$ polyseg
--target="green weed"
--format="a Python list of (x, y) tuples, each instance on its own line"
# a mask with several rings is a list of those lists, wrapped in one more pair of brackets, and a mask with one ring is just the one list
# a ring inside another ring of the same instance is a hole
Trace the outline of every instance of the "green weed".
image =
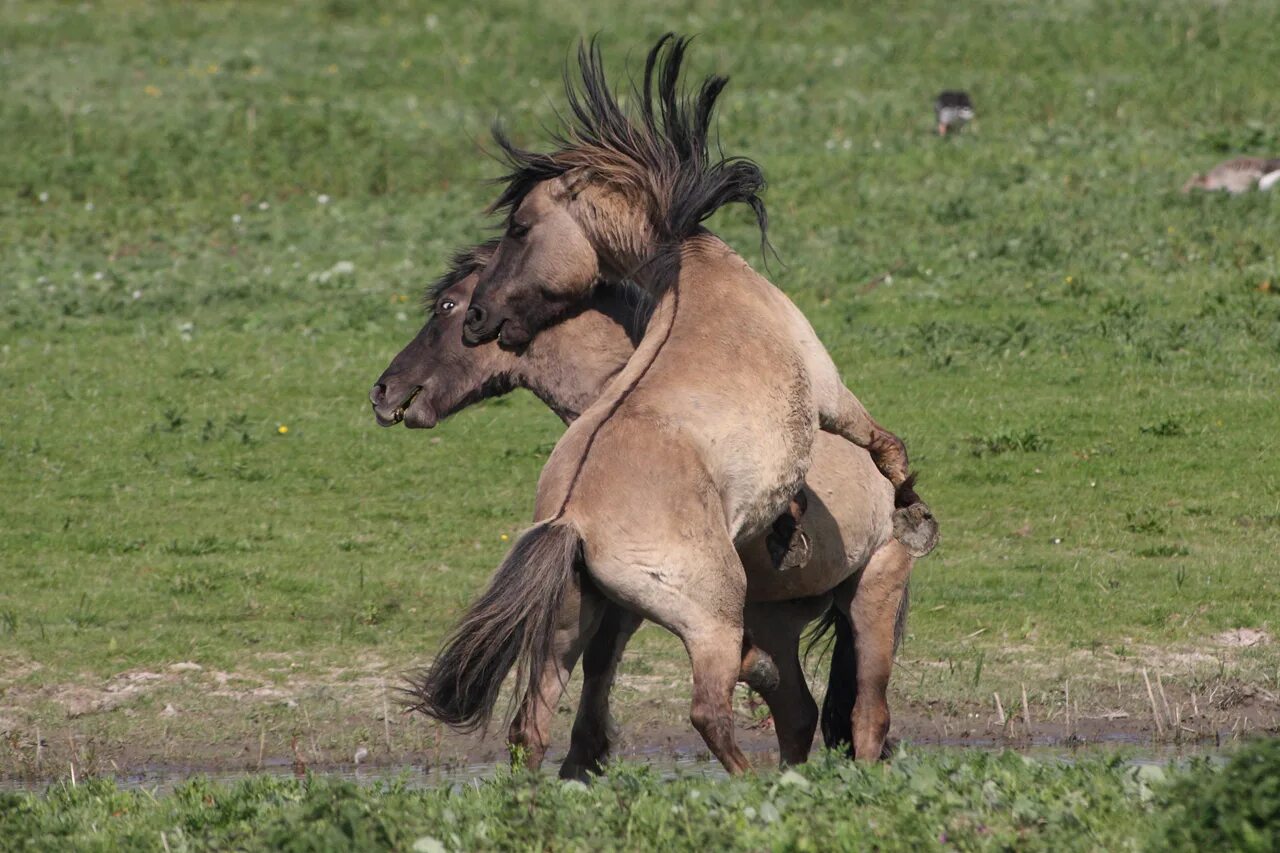
[(1048, 441), (1034, 429), (1019, 431), (1003, 429), (987, 436), (969, 436), (970, 454), (976, 457), (1002, 454), (1012, 452), (1036, 452), (1048, 448)]
[(7, 839), (24, 839), (29, 849), (99, 848), (162, 849), (454, 850), (475, 849), (674, 849), (909, 850), (948, 847), (983, 850), (1136, 849), (1157, 809), (1155, 800), (1166, 787), (1161, 771), (1143, 773), (1116, 760), (1032, 761), (1015, 754), (908, 754), (900, 754), (890, 767), (865, 767), (828, 755), (797, 769), (719, 781), (693, 776), (666, 777), (647, 766), (611, 765), (609, 774), (587, 787), (521, 771), (502, 771), (486, 783), (412, 791), (401, 781), (366, 786), (315, 775), (300, 781), (255, 777), (227, 787), (196, 778), (157, 798), (144, 791), (121, 791), (108, 782), (56, 785), (43, 795), (0, 793), (0, 830)]

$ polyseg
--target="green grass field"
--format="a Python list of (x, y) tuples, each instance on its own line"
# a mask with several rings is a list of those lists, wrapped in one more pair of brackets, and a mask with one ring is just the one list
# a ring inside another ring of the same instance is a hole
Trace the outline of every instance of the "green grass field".
[[(692, 67), (731, 74), (719, 126), (723, 150), (757, 158), (769, 177), (775, 281), (805, 310), (855, 390), (881, 422), (905, 437), (944, 532), (941, 546), (915, 570), (912, 620), (891, 697), (899, 719), (942, 738), (991, 730), (994, 691), (1021, 714), (1021, 689), (1037, 724), (1147, 727), (1155, 722), (1141, 672), (1156, 684), (1164, 738), (1280, 726), (1280, 573), (1280, 406), (1280, 195), (1179, 195), (1185, 178), (1232, 154), (1280, 154), (1280, 107), (1274, 92), (1280, 10), (1273, 3), (1143, 2), (831, 4), (414, 3), (331, 0), (326, 3), (0, 4), (0, 252), (0, 778), (48, 778), (142, 764), (251, 765), (273, 760), (343, 761), (364, 744), (380, 759), (469, 754), (422, 721), (386, 712), (386, 689), (406, 667), (425, 662), (529, 517), (536, 475), (562, 427), (526, 393), (480, 406), (429, 433), (375, 427), (366, 390), (423, 319), (418, 297), (455, 247), (487, 236), (496, 164), (481, 151), (498, 114), (533, 148), (562, 99), (559, 71), (577, 37), (597, 32), (619, 71), (668, 28), (698, 34)], [(671, 637), (647, 627), (624, 661), (617, 716), (635, 746), (656, 745), (650, 725), (686, 733), (687, 664)], [(932, 96), (943, 87), (967, 87), (978, 106), (978, 125), (945, 142), (932, 135)], [(730, 209), (711, 223), (756, 265), (763, 263), (745, 213)]]

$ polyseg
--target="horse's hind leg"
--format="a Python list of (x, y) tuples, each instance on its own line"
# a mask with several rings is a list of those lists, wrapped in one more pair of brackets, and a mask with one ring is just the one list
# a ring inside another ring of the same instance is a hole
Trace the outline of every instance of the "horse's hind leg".
[(681, 636), (691, 661), (693, 672), (693, 693), (690, 718), (692, 723), (713, 753), (731, 775), (746, 772), (750, 767), (745, 755), (736, 744), (732, 704), (733, 689), (738, 679), (741, 658), (739, 652), (742, 628), (727, 621), (709, 620), (710, 624), (686, 632)]
[[(734, 736), (732, 696), (742, 668), (743, 616), (746, 585), (745, 572), (724, 526), (715, 533), (715, 520), (723, 518), (720, 505), (695, 506), (682, 513), (671, 513), (669, 504), (653, 519), (628, 518), (638, 533), (628, 542), (592, 536), (592, 530), (583, 530), (588, 547), (587, 562), (594, 581), (611, 599), (674, 632), (683, 642), (694, 670), (691, 721), (713, 753), (731, 774), (744, 772), (750, 767)], [(588, 524), (595, 519), (579, 519), (579, 524)], [(698, 531), (696, 538), (685, 531)]]
[(527, 768), (536, 770), (542, 763), (550, 741), (550, 729), (557, 705), (579, 656), (596, 631), (605, 612), (605, 602), (596, 592), (575, 587), (573, 592), (567, 591), (559, 615), (553, 650), (542, 673), (533, 675), (537, 682), (537, 690), (528, 693), (510, 727), (508, 741), (511, 748), (513, 762), (522, 761)]
[(583, 656), (583, 688), (572, 732), (570, 749), (559, 771), (560, 778), (585, 781), (589, 774), (599, 774), (610, 749), (612, 721), (609, 709), (609, 699), (620, 659), (627, 642), (642, 622), (642, 618), (608, 602), (603, 617)]
[(857, 760), (874, 761), (881, 758), (890, 724), (887, 689), (892, 671), (899, 614), (914, 559), (906, 547), (895, 540), (890, 540), (873, 555), (857, 583), (851, 601), (837, 599), (837, 604), (849, 618), (853, 628), (856, 663), (856, 696), (852, 713), (854, 755)]
[[(609, 700), (620, 660), (627, 643), (642, 622), (642, 618), (609, 602), (599, 627), (587, 645), (583, 657), (583, 688), (572, 733), (570, 749), (559, 771), (560, 778), (586, 781), (588, 774), (600, 774), (611, 747), (613, 721), (609, 709)], [(788, 687), (781, 688), (779, 673), (771, 655), (773, 647), (744, 640), (739, 678), (766, 696), (792, 696), (796, 676), (788, 673)], [(797, 658), (794, 669), (799, 676), (799, 688), (808, 695)], [(792, 647), (798, 646), (798, 633), (809, 619), (799, 623)]]
[(778, 668), (778, 679), (771, 689), (759, 691), (770, 709), (779, 746), (781, 764), (786, 765), (802, 763), (807, 760), (818, 722), (818, 709), (806, 682), (799, 655), (800, 637), (806, 625), (822, 611), (828, 599), (814, 599), (801, 601), (749, 605), (746, 611), (746, 623), (755, 643), (771, 655)]

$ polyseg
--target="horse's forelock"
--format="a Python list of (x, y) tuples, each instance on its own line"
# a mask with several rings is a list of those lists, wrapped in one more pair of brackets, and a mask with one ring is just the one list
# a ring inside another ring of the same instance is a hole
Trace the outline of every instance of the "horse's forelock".
[(483, 243), (456, 251), (451, 258), (449, 267), (444, 274), (427, 286), (423, 296), (423, 304), (426, 311), (433, 311), (439, 298), (443, 293), (456, 285), (468, 276), (484, 267), (497, 249), (499, 240), (493, 239)]

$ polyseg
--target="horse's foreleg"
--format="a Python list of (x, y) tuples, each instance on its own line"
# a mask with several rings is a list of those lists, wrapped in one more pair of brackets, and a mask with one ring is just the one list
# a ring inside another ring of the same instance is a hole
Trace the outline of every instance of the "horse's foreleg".
[(907, 453), (904, 443), (895, 435), (882, 427), (874, 420), (858, 398), (843, 385), (838, 385), (833, 399), (820, 401), (819, 412), (820, 426), (824, 431), (839, 435), (849, 441), (866, 449), (881, 472), (896, 487), (903, 486), (909, 475)]
[(882, 757), (890, 722), (887, 689), (893, 667), (897, 619), (914, 559), (907, 548), (899, 542), (891, 540), (873, 555), (859, 580), (848, 612), (854, 635), (857, 692), (852, 715), (854, 755), (858, 761), (875, 761)]
[(746, 623), (756, 644), (770, 655), (777, 666), (778, 678), (772, 688), (759, 691), (769, 707), (779, 747), (781, 765), (804, 763), (807, 759), (818, 723), (818, 709), (806, 682), (799, 658), (800, 636), (819, 605), (782, 602), (747, 607)]
[(895, 487), (894, 535), (916, 556), (923, 556), (935, 548), (938, 537), (938, 525), (931, 511), (915, 492), (909, 475), (907, 452), (901, 439), (878, 424), (853, 393), (840, 384), (832, 401), (820, 406), (820, 425), (823, 430), (838, 435), (868, 450), (876, 466)]
[(550, 741), (550, 729), (557, 705), (579, 656), (597, 630), (604, 612), (603, 601), (594, 593), (576, 590), (574, 594), (568, 592), (559, 614), (553, 649), (541, 673), (532, 674), (538, 688), (528, 694), (511, 724), (508, 738), (513, 763), (521, 762), (530, 769), (536, 770), (542, 763)]
[(609, 709), (609, 699), (620, 659), (627, 642), (641, 623), (641, 618), (609, 602), (599, 627), (583, 654), (583, 687), (576, 718), (573, 726), (570, 749), (559, 771), (560, 778), (586, 781), (588, 774), (599, 774), (610, 749), (612, 721)]

